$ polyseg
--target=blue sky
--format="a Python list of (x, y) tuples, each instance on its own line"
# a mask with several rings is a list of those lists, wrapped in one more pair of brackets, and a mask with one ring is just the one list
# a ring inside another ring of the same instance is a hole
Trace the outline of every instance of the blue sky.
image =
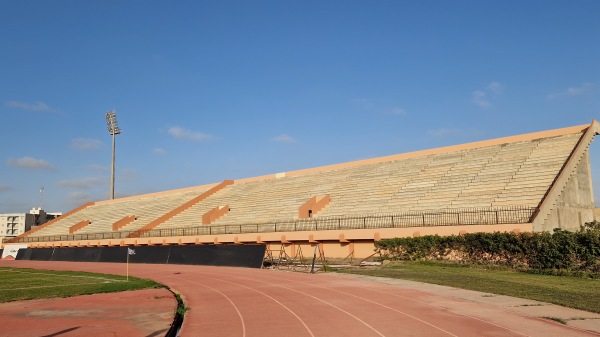
[[(600, 117), (600, 1), (126, 1), (57, 1), (1, 1), (0, 8), (0, 111), (3, 121), (0, 142), (0, 213), (23, 212), (40, 205), (40, 186), (44, 186), (44, 209), (65, 212), (85, 202), (109, 198), (111, 141), (105, 126), (105, 111), (115, 108), (123, 134), (117, 136), (116, 196), (127, 196), (361, 159), (588, 123)], [(596, 200), (600, 199), (600, 146), (592, 143), (591, 152)]]

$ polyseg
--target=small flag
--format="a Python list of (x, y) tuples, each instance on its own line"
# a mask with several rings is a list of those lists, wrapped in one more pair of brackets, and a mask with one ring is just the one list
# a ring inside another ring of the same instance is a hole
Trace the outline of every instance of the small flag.
[(135, 250), (130, 248), (128, 248), (128, 255), (135, 255)]

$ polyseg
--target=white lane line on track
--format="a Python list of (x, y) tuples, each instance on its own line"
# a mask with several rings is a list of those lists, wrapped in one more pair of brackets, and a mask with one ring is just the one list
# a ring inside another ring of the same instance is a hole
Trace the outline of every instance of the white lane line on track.
[[(456, 312), (451, 310), (452, 313), (457, 315), (462, 316), (483, 322), (487, 324), (495, 326), (515, 333), (519, 335), (524, 336), (530, 337), (531, 336), (520, 332), (498, 324), (470, 315)], [(382, 291), (369, 288), (366, 288), (368, 290), (375, 292), (381, 293), (386, 295), (390, 295), (415, 302), (440, 309), (449, 310), (448, 308), (441, 306), (436, 305), (426, 302), (418, 300), (408, 297), (392, 293)], [(350, 286), (357, 287), (356, 285), (352, 285), (348, 282), (341, 283)], [(359, 288), (364, 290), (365, 288)]]
[[(465, 314), (455, 313), (456, 314), (475, 319), (476, 320), (508, 330), (524, 336), (529, 336), (502, 326), (484, 320), (476, 317), (470, 316)], [(417, 300), (399, 295), (391, 294), (399, 297), (422, 303), (429, 306), (441, 308), (447, 310), (449, 309), (446, 308)], [(157, 275), (163, 277), (171, 277), (165, 275), (162, 273), (158, 273), (152, 272), (155, 270), (144, 270), (150, 274)], [(23, 267), (33, 268), (46, 269), (45, 265), (36, 266), (32, 266), (29, 264)], [(98, 269), (96, 268), (93, 270), (88, 270), (88, 272), (105, 272), (107, 271), (103, 268)], [(580, 331), (590, 333), (590, 331), (577, 328), (570, 326), (566, 326), (571, 329)], [(525, 315), (523, 316), (539, 319), (539, 317)], [(504, 311), (515, 313), (515, 312), (510, 310), (502, 309)], [(111, 271), (111, 273), (119, 274), (117, 272)], [(300, 274), (300, 276), (310, 276), (308, 275)], [(64, 270), (72, 270), (70, 267)], [(68, 263), (73, 263), (72, 261)], [(381, 285), (386, 285), (385, 283)], [(383, 292), (386, 294), (390, 294)]]
[(304, 321), (295, 313), (289, 308), (285, 305), (276, 299), (269, 295), (257, 290), (247, 286), (237, 283), (225, 280), (204, 276), (206, 278), (212, 279), (221, 282), (225, 282), (229, 283), (254, 291), (263, 295), (269, 298), (274, 301), (287, 310), (298, 319), (312, 337), (315, 337), (313, 333)]
[[(518, 335), (530, 337), (530, 335), (526, 334), (492, 322), (473, 316), (465, 314), (457, 313), (453, 311), (450, 313), (473, 319), (487, 324), (498, 327), (505, 330), (510, 331)], [(448, 308), (443, 307), (432, 304), (412, 298), (383, 291), (372, 289), (368, 287), (366, 288), (360, 288), (362, 290), (366, 289), (372, 291), (381, 293), (386, 295), (390, 295), (415, 302), (423, 304), (429, 306), (441, 309), (448, 310)], [(342, 291), (331, 288), (319, 286), (322, 288), (339, 292), (351, 295)], [(312, 283), (307, 283), (294, 280), (288, 280), (290, 281), (307, 285), (312, 285)], [(350, 282), (344, 282), (343, 285), (350, 285)], [(352, 284), (351, 286), (359, 288), (358, 286)], [(281, 280), (286, 280), (285, 278)]]
[[(399, 313), (403, 315), (418, 321), (424, 324), (441, 331), (451, 336), (458, 337), (458, 336), (433, 324), (414, 316), (407, 313), (391, 307), (359, 296), (349, 293), (341, 291), (331, 288), (320, 286), (314, 284), (301, 282), (299, 281), (291, 280), (291, 281), (302, 284), (317, 287), (322, 289), (336, 291), (341, 293), (347, 295), (363, 300)], [(298, 290), (290, 289), (296, 291)], [(314, 296), (308, 295), (312, 297)], [(240, 278), (242, 277), (237, 277)], [(272, 284), (274, 283), (269, 283)], [(282, 287), (284, 286), (279, 286)]]
[[(454, 337), (458, 337), (458, 336), (434, 324), (428, 322), (415, 316), (381, 303), (376, 302), (350, 293), (337, 290), (332, 288), (320, 286), (317, 285), (317, 287), (328, 290), (334, 291), (360, 299), (367, 302), (372, 303), (396, 312), (413, 319), (443, 332)], [(304, 284), (308, 283), (298, 282)]]
[(244, 320), (239, 310), (233, 301), (226, 295), (220, 291), (204, 284), (190, 280), (184, 278), (171, 276), (173, 278), (189, 282), (200, 285), (218, 293), (227, 299), (233, 307), (237, 313), (240, 319), (242, 327), (242, 337), (246, 337), (246, 328)]
[(103, 283), (94, 282), (92, 283), (74, 283), (57, 285), (41, 286), (24, 287), (20, 288), (10, 288), (0, 289), (0, 291), (4, 291), (4, 290), (8, 291), (13, 290), (29, 290), (47, 288), (69, 287), (73, 286), (86, 285), (96, 285), (105, 284)]
[[(63, 278), (79, 278), (96, 279), (114, 282), (126, 282), (126, 280), (111, 279), (109, 278), (91, 276), (81, 275), (64, 275), (48, 273), (30, 272), (14, 270), (8, 270), (5, 272), (18, 273), (24, 274), (43, 275), (54, 276)], [(69, 270), (64, 270), (67, 271)]]
[[(384, 335), (372, 326), (358, 317), (347, 311), (333, 304), (321, 299), (311, 295), (295, 289), (283, 286), (279, 284), (264, 282), (274, 286), (282, 288), (299, 293), (312, 298), (332, 307), (352, 317), (357, 320), (380, 336), (385, 337)], [(249, 278), (237, 276), (234, 276), (235, 278), (256, 281), (256, 279)]]
[[(523, 333), (509, 328), (486, 320), (473, 316), (452, 311), (451, 313), (454, 314), (472, 319), (494, 326), (505, 330), (510, 331), (516, 334), (529, 337), (529, 335)], [(363, 290), (365, 289), (384, 294), (389, 295), (419, 303), (424, 305), (441, 309), (448, 310), (447, 308), (422, 301), (412, 298), (400, 295), (382, 291), (373, 289), (369, 287), (365, 288), (359, 288)], [(302, 282), (294, 280), (290, 280), (283, 278), (275, 278), (275, 279), (287, 281), (291, 281), (302, 284), (314, 286), (314, 284)], [(345, 282), (342, 284), (358, 287), (358, 286), (349, 284), (354, 280), (350, 280), (349, 282)], [(341, 292), (341, 291), (321, 286), (321, 288)], [(234, 277), (240, 278), (236, 273)], [(430, 323), (424, 322), (428, 325)], [(271, 276), (270, 279), (274, 279)]]

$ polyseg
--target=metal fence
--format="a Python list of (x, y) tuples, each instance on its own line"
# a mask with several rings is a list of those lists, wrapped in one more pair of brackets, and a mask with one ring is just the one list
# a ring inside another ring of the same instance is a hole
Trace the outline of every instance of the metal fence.
[(311, 218), (298, 220), (287, 220), (262, 223), (231, 225), (207, 225), (157, 229), (146, 231), (121, 231), (100, 233), (25, 237), (6, 240), (6, 242), (16, 243), (89, 240), (112, 239), (121, 239), (131, 237), (160, 237), (258, 233), (308, 231), (391, 228), (430, 227), (439, 226), (517, 224), (531, 222), (537, 209), (532, 207), (499, 207), (491, 208), (448, 209), (438, 211), (408, 212), (360, 216)]

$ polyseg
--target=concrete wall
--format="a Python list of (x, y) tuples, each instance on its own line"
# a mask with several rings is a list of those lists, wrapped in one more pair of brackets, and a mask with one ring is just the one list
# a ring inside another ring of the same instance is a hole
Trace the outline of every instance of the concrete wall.
[(37, 242), (28, 244), (32, 248), (55, 247), (75, 247), (157, 245), (214, 244), (229, 244), (266, 243), (271, 251), (284, 249), (287, 255), (292, 256), (298, 254), (292, 249), (301, 249), (304, 256), (313, 254), (314, 246), (318, 244), (320, 249), (325, 257), (338, 259), (349, 258), (366, 258), (374, 253), (374, 242), (381, 239), (400, 237), (412, 237), (426, 235), (457, 235), (466, 233), (487, 232), (532, 232), (532, 223), (525, 224), (485, 225), (445, 226), (366, 229), (293, 232), (287, 232), (236, 234), (141, 238), (68, 241), (46, 242)]
[(569, 230), (578, 230), (581, 225), (594, 220), (594, 196), (592, 188), (592, 181), (589, 156), (589, 152), (586, 151), (579, 163), (576, 170), (568, 179), (567, 183), (556, 200), (550, 213), (543, 225), (542, 230), (551, 231), (555, 228), (559, 228)]

